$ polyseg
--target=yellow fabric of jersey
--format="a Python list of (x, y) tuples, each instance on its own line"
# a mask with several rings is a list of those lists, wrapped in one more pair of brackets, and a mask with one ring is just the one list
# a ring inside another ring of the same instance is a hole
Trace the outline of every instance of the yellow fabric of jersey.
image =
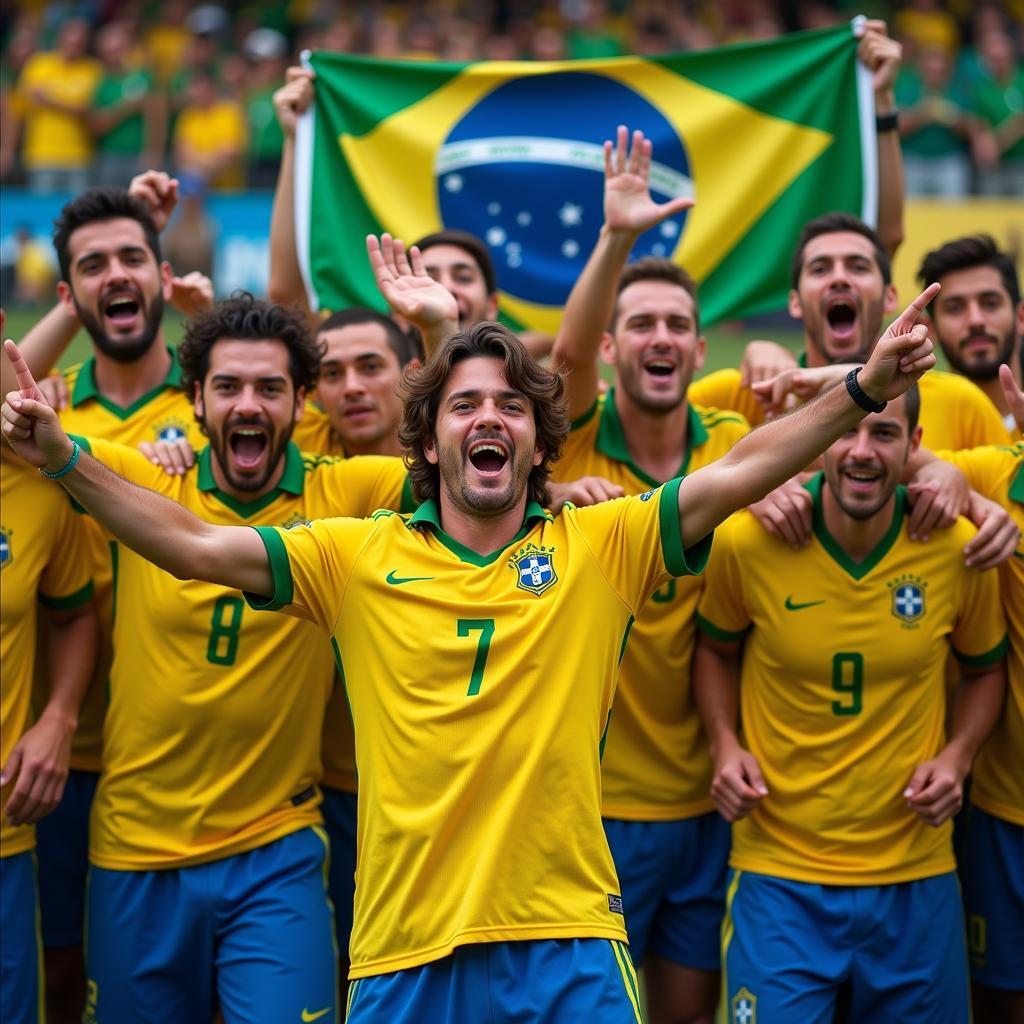
[[(975, 761), (972, 776), (971, 801), (989, 813), (1019, 825), (1024, 825), (1024, 543), (1023, 539), (1014, 556), (1000, 567), (1001, 593), (1009, 627), (1010, 649), (1008, 664), (1009, 685), (1003, 714)], [(1011, 446), (982, 448), (966, 451), (936, 453), (961, 469), (973, 489), (1006, 507), (1018, 526), (1024, 531), (1024, 442)]]
[[(334, 662), (330, 646), (310, 623), (246, 612), (240, 593), (202, 582), (177, 580), (122, 545), (116, 545), (114, 655), (104, 739), (104, 768), (95, 797), (90, 830), (90, 861), (103, 868), (148, 870), (199, 863), (246, 851), (319, 821), (320, 740), (326, 706), (334, 685)], [(279, 488), (252, 502), (242, 504), (217, 489), (208, 448), (200, 452), (195, 469), (181, 477), (169, 477), (133, 449), (95, 439), (87, 442), (99, 460), (131, 481), (168, 496), (207, 521), (226, 525), (293, 524), (338, 511), (362, 515), (381, 506), (397, 507), (406, 476), (402, 460), (383, 458), (339, 460), (304, 457), (291, 445)]]
[(466, 943), (578, 937), (625, 939), (618, 884), (600, 818), (600, 750), (615, 687), (616, 670), (630, 625), (650, 594), (673, 576), (702, 568), (711, 540), (682, 551), (676, 480), (657, 491), (577, 510), (568, 504), (556, 520), (532, 503), (520, 534), (506, 547), (482, 557), (442, 533), (433, 501), (423, 504), (411, 518), (384, 514), (369, 522), (333, 519), (290, 531), (261, 530), (275, 580), (270, 599), (245, 596), (255, 607), (280, 608), (311, 621), (333, 636), (352, 711), (360, 782), (357, 830), (358, 857), (350, 978), (412, 968), (444, 957)]
[(303, 451), (342, 457), (346, 455), (342, 442), (332, 428), (327, 414), (310, 402), (307, 401), (303, 416), (297, 425), (293, 437), (294, 442)]
[[(120, 407), (99, 395), (95, 381), (95, 362), (92, 358), (63, 372), (70, 396), (70, 405), (60, 413), (61, 423), (66, 432), (108, 440), (134, 447), (145, 441), (185, 437), (194, 448), (201, 448), (206, 442), (195, 420), (191, 403), (181, 389), (181, 371), (170, 349), (172, 362), (165, 381), (128, 407)], [(94, 679), (79, 716), (79, 723), (72, 745), (71, 768), (98, 773), (102, 765), (102, 736), (112, 653), (111, 567), (109, 538), (91, 518), (85, 517), (88, 552), (96, 593), (96, 602), (99, 619), (99, 651)], [(35, 701), (37, 709), (45, 698), (44, 684), (37, 677)]]
[(891, 528), (865, 561), (853, 563), (826, 530), (821, 515), (821, 474), (807, 484), (815, 499), (813, 541), (798, 552), (768, 535), (750, 513), (739, 513), (720, 529), (699, 610), (701, 628), (720, 639), (744, 639), (739, 706), (745, 746), (756, 756), (770, 792), (759, 808), (733, 825), (732, 867), (820, 884), (873, 885), (903, 882), (954, 870), (950, 822), (935, 830), (907, 807), (902, 792), (918, 764), (936, 755), (944, 744), (945, 696), (944, 672), (950, 646), (962, 662), (982, 665), (998, 661), (1005, 652), (1005, 622), (999, 602), (997, 575), (965, 568), (961, 550), (975, 529), (963, 519), (948, 530), (934, 532), (928, 544), (910, 542), (905, 529), (905, 493), (899, 488)]
[[(56, 609), (78, 608), (92, 597), (91, 575), (84, 547), (82, 524), (62, 487), (41, 477), (37, 470), (7, 452), (0, 456), (0, 489), (3, 501), (0, 516), (0, 568), (3, 598), (0, 602), (0, 659), (3, 669), (0, 679), (0, 764), (6, 765), (13, 749), (29, 725), (37, 626), (37, 602)], [(34, 827), (9, 825), (6, 815), (6, 803), (14, 786), (5, 787), (0, 805), (0, 856), (9, 856), (34, 848)]]
[[(1011, 437), (994, 405), (976, 385), (958, 375), (931, 370), (918, 381), (921, 398), (920, 423), (923, 429), (923, 444), (930, 449), (959, 449), (1009, 443)], [(689, 393), (691, 401), (720, 408), (739, 411), (755, 426), (764, 421), (764, 410), (751, 391), (740, 386), (740, 371), (725, 368), (690, 384)]]
[[(667, 820), (685, 818), (713, 810), (710, 792), (712, 769), (705, 736), (692, 700), (690, 671), (696, 632), (694, 615), (703, 586), (702, 577), (687, 577), (671, 581), (652, 595), (634, 624), (621, 666), (619, 682), (602, 763), (603, 816), (631, 820)], [(562, 456), (554, 467), (554, 479), (568, 481), (596, 474), (622, 486), (627, 494), (638, 494), (660, 484), (632, 462), (615, 404), (615, 389), (611, 389), (584, 419), (574, 424)], [(695, 471), (724, 455), (750, 428), (741, 415), (689, 405), (686, 454), (677, 476)]]
[(215, 156), (229, 146), (236, 150), (238, 155), (234, 160), (211, 177), (208, 183), (213, 188), (236, 189), (244, 186), (244, 150), (247, 139), (247, 127), (244, 109), (232, 99), (221, 99), (208, 108), (189, 106), (180, 111), (175, 130), (175, 144), (184, 143), (191, 151), (204, 157)]
[[(25, 123), (22, 145), (22, 160), (26, 169), (51, 168), (75, 169), (86, 167), (92, 158), (94, 146), (84, 115), (103, 73), (101, 64), (89, 56), (68, 62), (56, 52), (35, 53), (26, 62), (18, 81), (17, 90)], [(82, 114), (78, 115), (40, 105), (29, 94), (39, 89), (51, 100), (81, 108)]]

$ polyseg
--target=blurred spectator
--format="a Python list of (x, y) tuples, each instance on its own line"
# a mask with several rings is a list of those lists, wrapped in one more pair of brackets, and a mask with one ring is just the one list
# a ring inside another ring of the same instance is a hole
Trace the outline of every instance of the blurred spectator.
[(956, 53), (960, 44), (960, 32), (955, 18), (939, 4), (939, 0), (912, 0), (907, 6), (896, 12), (893, 18), (894, 35), (903, 42), (910, 56), (923, 53), (925, 49), (938, 48), (948, 55)]
[(200, 177), (189, 175), (182, 175), (179, 182), (179, 204), (171, 222), (161, 238), (162, 253), (179, 275), (197, 270), (213, 280), (214, 225), (205, 210), (205, 185)]
[(986, 141), (990, 140), (990, 146), (975, 146), (979, 168), (979, 190), (982, 194), (1024, 197), (1024, 69), (1018, 61), (1009, 35), (1000, 28), (986, 32), (979, 42), (978, 51), (985, 76), (978, 82), (974, 94), (974, 110), (982, 125)]
[(952, 81), (952, 63), (946, 50), (929, 45), (920, 51), (915, 67), (904, 65), (896, 84), (896, 101), (901, 110), (900, 121), (907, 195), (960, 196), (969, 192), (971, 170), (969, 147), (971, 128), (968, 99)]
[(17, 252), (14, 263), (14, 300), (25, 305), (31, 305), (52, 302), (58, 271), (54, 261), (53, 249), (49, 241), (33, 237), (29, 228), (21, 224), (15, 231), (15, 242)]
[(150, 68), (158, 80), (163, 83), (169, 81), (183, 66), (186, 52), (192, 39), (192, 35), (185, 23), (189, 8), (188, 0), (164, 0), (157, 8), (160, 18), (156, 24), (150, 27), (144, 38), (144, 47), (148, 55)]
[(21, 117), (21, 104), (16, 92), (17, 81), (24, 66), (37, 49), (37, 36), (35, 25), (23, 18), (8, 38), (4, 61), (0, 61), (0, 138), (0, 177), (7, 178), (18, 171), (15, 120)]
[(86, 114), (102, 73), (102, 66), (87, 54), (90, 27), (83, 19), (72, 18), (62, 23), (55, 51), (36, 53), (27, 60), (19, 78), (10, 123), (6, 126), (4, 146), (15, 146), (20, 134), (22, 163), (32, 190), (40, 192), (63, 191), (79, 192), (88, 186), (93, 151), (93, 141), (86, 122)]
[(161, 165), (165, 141), (166, 113), (152, 76), (146, 68), (128, 66), (127, 60), (132, 40), (125, 25), (115, 21), (99, 29), (96, 38), (96, 51), (104, 66), (104, 74), (95, 93), (89, 124), (95, 136), (96, 156), (94, 184), (127, 186), (131, 178), (146, 167)]
[(250, 85), (246, 106), (248, 129), (248, 185), (257, 188), (273, 188), (276, 182), (284, 140), (282, 131), (274, 111), (272, 95), (284, 80), (288, 54), (288, 47), (286, 38), (274, 29), (257, 28), (247, 36), (243, 45), (243, 53), (251, 64)]
[(537, 60), (550, 61), (557, 61), (564, 60), (566, 56), (566, 46), (565, 37), (562, 31), (552, 26), (541, 25), (532, 32), (530, 39), (530, 57)]
[(187, 88), (187, 101), (177, 120), (173, 142), (174, 162), (178, 172), (198, 176), (209, 188), (236, 189), (244, 186), (244, 156), (246, 144), (245, 113), (240, 103), (221, 94), (212, 73), (201, 71), (194, 74)]
[(571, 0), (563, 5), (563, 9), (568, 8), (570, 18), (573, 23), (566, 35), (567, 50), (569, 57), (574, 59), (614, 57), (622, 55), (625, 51), (620, 38), (608, 27), (608, 10), (604, 0)]

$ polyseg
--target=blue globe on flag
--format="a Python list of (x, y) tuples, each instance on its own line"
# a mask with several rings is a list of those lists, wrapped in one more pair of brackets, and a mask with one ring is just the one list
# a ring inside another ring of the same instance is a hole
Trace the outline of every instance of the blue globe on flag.
[[(618, 81), (591, 73), (567, 72), (549, 76), (528, 76), (503, 84), (478, 103), (454, 126), (438, 153), (435, 166), (439, 206), (445, 227), (472, 232), (487, 243), (503, 291), (536, 305), (563, 305), (596, 242), (603, 219), (603, 141), (613, 137), (618, 123), (643, 131), (653, 144), (650, 190), (657, 202), (693, 193), (689, 160), (675, 129), (651, 103)], [(647, 255), (672, 257), (686, 225), (685, 210), (644, 233), (633, 248), (632, 259)]]

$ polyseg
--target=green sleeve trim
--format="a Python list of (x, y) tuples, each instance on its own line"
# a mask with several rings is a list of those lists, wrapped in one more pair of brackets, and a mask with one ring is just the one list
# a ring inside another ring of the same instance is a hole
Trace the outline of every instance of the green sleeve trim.
[(570, 423), (570, 432), (577, 430), (583, 427), (593, 418), (597, 411), (599, 405), (600, 397), (598, 396), (590, 408), (578, 418), (574, 420)]
[(277, 528), (271, 527), (253, 527), (259, 535), (266, 549), (273, 581), (273, 594), (269, 597), (243, 592), (243, 596), (248, 604), (255, 610), (276, 611), (291, 604), (295, 595), (290, 563), (284, 542)]
[(738, 643), (743, 639), (747, 631), (746, 629), (736, 632), (725, 630), (717, 626), (697, 613), (696, 616), (697, 625), (701, 632), (713, 639), (727, 643)]
[(678, 491), (683, 478), (676, 478), (663, 485), (659, 498), (659, 517), (663, 557), (667, 569), (673, 576), (698, 575), (703, 572), (710, 555), (713, 537), (713, 531), (689, 548), (683, 548), (678, 500)]
[(412, 480), (410, 475), (407, 472), (403, 483), (400, 495), (400, 506), (398, 510), (401, 513), (414, 513), (417, 507), (417, 503), (414, 496)]
[(1009, 648), (1009, 640), (1005, 634), (999, 644), (987, 653), (976, 655), (967, 655), (953, 648), (954, 655), (961, 664), (968, 667), (985, 668), (994, 665), (1006, 656)]
[(87, 584), (77, 591), (69, 595), (61, 597), (52, 597), (39, 592), (38, 597), (39, 602), (48, 609), (60, 611), (74, 610), (81, 607), (90, 601), (93, 595), (94, 588), (92, 579)]
[(69, 434), (68, 436), (70, 440), (78, 443), (83, 450), (90, 454), (92, 454), (91, 444), (88, 438), (84, 436), (73, 434)]

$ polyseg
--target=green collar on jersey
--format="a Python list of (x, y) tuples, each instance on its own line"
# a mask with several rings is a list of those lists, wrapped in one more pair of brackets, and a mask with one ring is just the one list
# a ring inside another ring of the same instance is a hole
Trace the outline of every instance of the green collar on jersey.
[(1017, 503), (1024, 504), (1024, 462), (1022, 462), (1017, 471), (1010, 485), (1009, 492), (1009, 497)]
[(429, 499), (420, 505), (407, 522), (408, 527), (431, 527), (439, 540), (462, 561), (481, 567), (488, 566), (498, 559), (508, 548), (522, 540), (538, 521), (553, 521), (553, 516), (535, 501), (529, 501), (526, 508), (523, 525), (518, 533), (507, 545), (487, 555), (482, 555), (468, 548), (452, 538), (441, 529), (439, 511), (435, 499)]
[[(627, 466), (631, 472), (650, 487), (660, 487), (665, 481), (655, 479), (634, 463), (628, 449), (624, 431), (615, 403), (615, 388), (608, 389), (601, 411), (595, 445), (597, 451)], [(683, 461), (673, 478), (685, 476), (691, 460), (692, 451), (707, 442), (709, 435), (700, 415), (690, 402), (687, 409), (687, 442)], [(581, 424), (590, 418), (591, 414), (576, 423)]]
[(212, 456), (209, 444), (197, 454), (197, 487), (199, 491), (211, 493), (220, 501), (242, 518), (248, 518), (270, 505), (283, 492), (298, 496), (303, 493), (305, 478), (305, 470), (301, 453), (295, 443), (289, 442), (285, 456), (285, 467), (281, 478), (276, 487), (265, 495), (248, 502), (240, 500), (219, 490), (212, 469)]
[(120, 419), (125, 420), (168, 389), (181, 390), (182, 372), (174, 350), (168, 345), (167, 350), (171, 358), (171, 365), (163, 382), (127, 407), (120, 406), (101, 395), (98, 390), (95, 379), (95, 357), (91, 357), (81, 364), (70, 399), (71, 407), (76, 407), (91, 399)]
[(829, 532), (825, 524), (822, 506), (822, 490), (825, 485), (823, 472), (819, 472), (804, 485), (813, 497), (813, 527), (816, 538), (833, 560), (852, 577), (857, 580), (861, 579), (877, 566), (893, 546), (901, 533), (906, 510), (906, 488), (899, 484), (895, 491), (895, 499), (892, 520), (888, 529), (874, 549), (860, 562), (854, 561)]

